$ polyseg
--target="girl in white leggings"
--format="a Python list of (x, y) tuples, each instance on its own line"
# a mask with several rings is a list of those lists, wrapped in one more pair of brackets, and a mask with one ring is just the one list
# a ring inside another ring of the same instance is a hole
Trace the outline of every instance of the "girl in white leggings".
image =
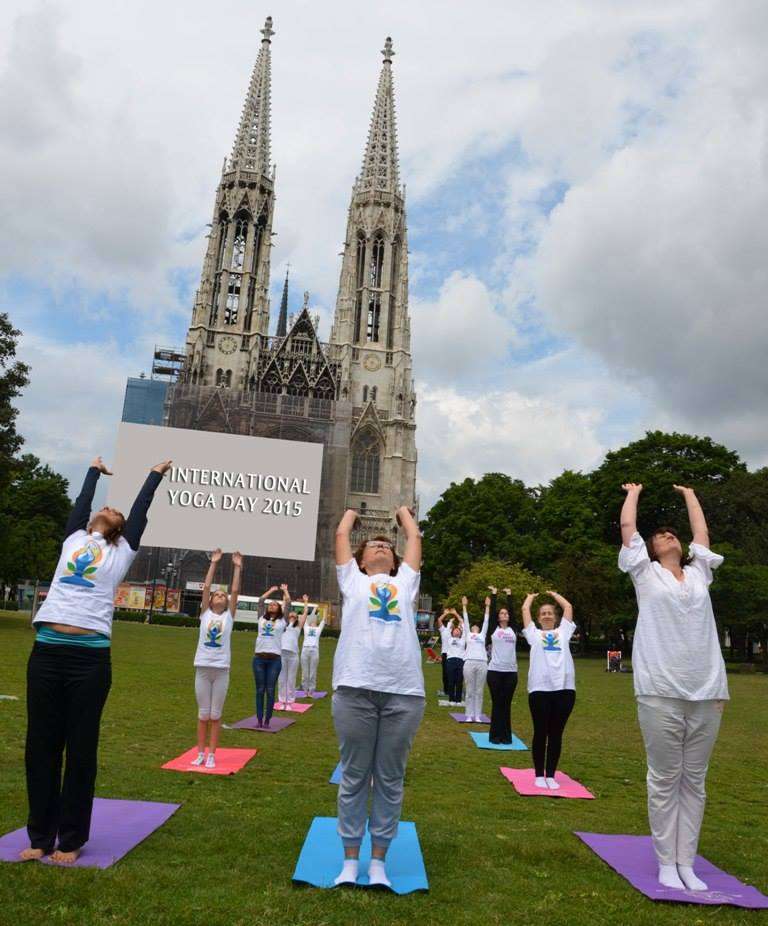
[(638, 617), (633, 643), (632, 666), (639, 721), (647, 753), (648, 814), (661, 884), (670, 889), (704, 891), (708, 887), (693, 871), (705, 803), (705, 781), (709, 759), (718, 735), (724, 705), (729, 696), (725, 669), (709, 593), (714, 571), (724, 560), (709, 549), (709, 535), (704, 513), (692, 488), (674, 486), (685, 501), (693, 538), (686, 556), (674, 528), (657, 528), (645, 542), (636, 529), (637, 505), (643, 485), (628, 483), (622, 487), (627, 494), (621, 513), (622, 547), (619, 556), (619, 568), (630, 575), (637, 595)]
[(317, 678), (317, 672), (319, 661), (320, 638), (326, 622), (322, 619), (318, 625), (316, 615), (313, 611), (312, 615), (307, 615), (303, 630), (303, 644), (301, 653), (302, 685), (306, 697), (311, 697), (316, 690)]
[[(233, 571), (230, 596), (219, 590), (210, 592), (217, 565), (223, 555), (221, 549), (215, 549), (211, 555), (211, 562), (205, 578), (202, 595), (199, 638), (194, 663), (196, 669), (195, 690), (198, 706), (197, 743), (198, 755), (190, 764), (197, 766), (204, 765), (208, 768), (214, 768), (223, 707), (228, 688), (231, 657), (231, 635), (240, 587), (242, 558), (239, 552), (232, 553)], [(210, 739), (207, 758), (205, 754), (206, 735)]]
[(463, 619), (466, 647), (463, 671), (465, 690), (465, 714), (467, 722), (481, 722), (484, 690), (488, 668), (486, 646), (486, 636), (488, 628), (491, 598), (486, 596), (484, 620), (482, 628), (476, 624), (470, 625), (467, 609), (468, 598), (462, 596)]
[(303, 610), (300, 616), (294, 611), (289, 612), (287, 623), (281, 641), (281, 670), (278, 682), (278, 696), (279, 700), (287, 711), (292, 710), (291, 705), (295, 703), (296, 685), (296, 680), (299, 663), (299, 637), (305, 622), (309, 597), (305, 594), (303, 598)]

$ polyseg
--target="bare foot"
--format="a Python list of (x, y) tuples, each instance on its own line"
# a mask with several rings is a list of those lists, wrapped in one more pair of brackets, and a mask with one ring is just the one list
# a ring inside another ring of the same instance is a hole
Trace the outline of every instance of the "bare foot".
[(73, 864), (77, 859), (81, 853), (80, 848), (69, 852), (64, 852), (58, 849), (51, 855), (51, 861), (61, 864)]
[(46, 853), (43, 849), (30, 848), (23, 849), (19, 854), (19, 858), (23, 861), (43, 858)]

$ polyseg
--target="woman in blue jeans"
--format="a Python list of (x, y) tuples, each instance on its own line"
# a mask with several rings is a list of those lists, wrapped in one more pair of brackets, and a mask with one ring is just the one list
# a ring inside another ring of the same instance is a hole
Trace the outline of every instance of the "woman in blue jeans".
[[(258, 621), (258, 630), (252, 666), (256, 688), (256, 711), (258, 727), (269, 727), (275, 701), (276, 686), (282, 667), (281, 654), (282, 638), (286, 625), (283, 615), (283, 605), (276, 601), (268, 601)], [(283, 584), (280, 588), (285, 606), (290, 606), (290, 597), (287, 585)], [(264, 600), (269, 598), (272, 593), (278, 590), (277, 586), (273, 586), (262, 595), (260, 601), (260, 610)]]

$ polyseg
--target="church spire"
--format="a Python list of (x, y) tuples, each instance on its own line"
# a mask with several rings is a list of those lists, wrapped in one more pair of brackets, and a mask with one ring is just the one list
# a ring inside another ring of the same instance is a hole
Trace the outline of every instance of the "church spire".
[(261, 46), (252, 74), (229, 165), (231, 169), (238, 168), (268, 175), (270, 163), (270, 117), (271, 95), (271, 37), (275, 34), (272, 28), (273, 19), (269, 15), (261, 32), (263, 36)]
[(287, 268), (282, 296), (276, 334), (279, 337), (285, 337), (287, 333), (288, 295), (289, 268)]
[(378, 85), (363, 163), (362, 171), (356, 186), (357, 191), (372, 189), (386, 189), (399, 193), (399, 172), (392, 64), (394, 53), (391, 37), (387, 37), (381, 53), (384, 59)]

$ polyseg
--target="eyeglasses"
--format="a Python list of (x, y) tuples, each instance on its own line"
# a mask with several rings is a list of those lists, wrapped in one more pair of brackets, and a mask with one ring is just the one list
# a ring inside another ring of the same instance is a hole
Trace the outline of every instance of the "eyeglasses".
[(375, 541), (369, 541), (365, 543), (366, 548), (375, 549), (379, 549), (383, 550), (392, 551), (394, 547), (390, 544), (385, 542)]

